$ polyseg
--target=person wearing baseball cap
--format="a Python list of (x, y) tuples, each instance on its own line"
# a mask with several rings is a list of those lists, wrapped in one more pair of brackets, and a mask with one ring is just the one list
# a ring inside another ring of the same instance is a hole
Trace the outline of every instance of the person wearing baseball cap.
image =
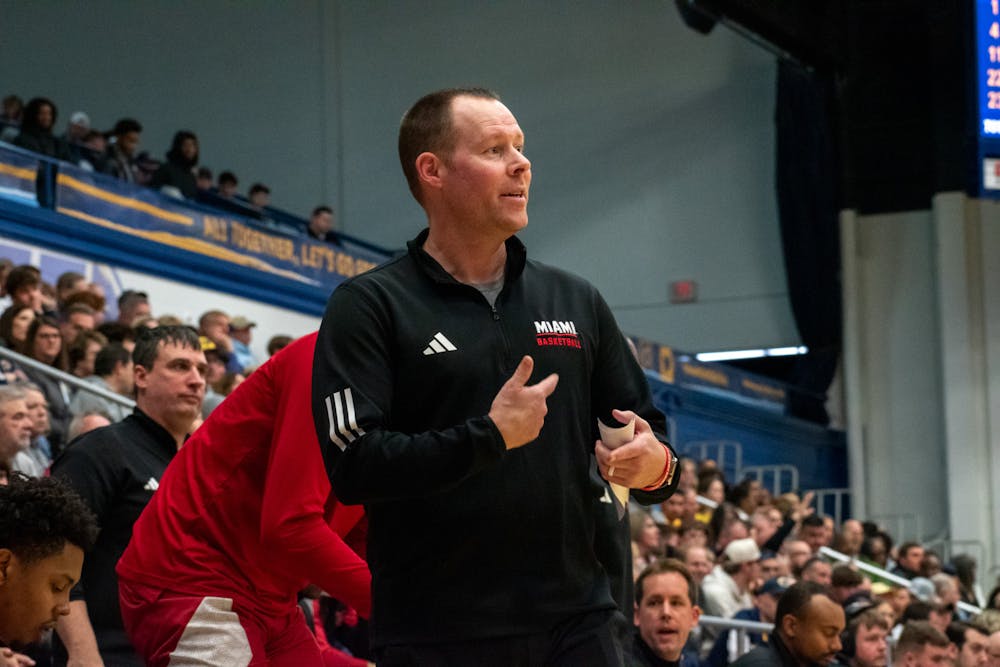
[(753, 607), (753, 601), (750, 591), (752, 585), (760, 575), (759, 563), (761, 554), (760, 550), (753, 538), (744, 538), (731, 541), (725, 548), (720, 562), (704, 580), (702, 586), (704, 598), (702, 607), (707, 615), (731, 618), (741, 609)]

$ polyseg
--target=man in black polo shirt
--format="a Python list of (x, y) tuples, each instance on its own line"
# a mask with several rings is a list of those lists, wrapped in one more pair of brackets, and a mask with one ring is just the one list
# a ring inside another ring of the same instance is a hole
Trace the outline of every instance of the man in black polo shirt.
[(87, 557), (80, 582), (71, 598), (70, 613), (60, 620), (56, 629), (70, 659), (81, 664), (128, 665), (140, 665), (122, 626), (115, 567), (131, 537), (133, 525), (158, 486), (161, 475), (186, 438), (199, 414), (205, 391), (206, 362), (196, 331), (186, 326), (163, 326), (141, 332), (133, 353), (136, 409), (130, 416), (118, 423), (87, 433), (74, 442), (54, 464), (51, 473), (67, 480), (96, 514), (100, 531), (96, 546)]

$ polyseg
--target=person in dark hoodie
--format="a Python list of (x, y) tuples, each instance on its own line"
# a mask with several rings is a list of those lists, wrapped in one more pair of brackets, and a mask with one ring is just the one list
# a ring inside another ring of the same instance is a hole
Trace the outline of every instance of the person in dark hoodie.
[(153, 175), (150, 187), (158, 189), (165, 186), (170, 186), (178, 189), (185, 198), (195, 198), (198, 192), (197, 181), (195, 171), (199, 157), (199, 148), (197, 136), (190, 131), (180, 130), (174, 136), (171, 149), (166, 153), (166, 160)]
[(37, 97), (30, 100), (24, 109), (20, 132), (13, 140), (13, 144), (24, 149), (65, 161), (73, 161), (68, 147), (65, 143), (53, 135), (52, 129), (55, 125), (57, 117), (57, 109), (53, 102), (47, 98)]

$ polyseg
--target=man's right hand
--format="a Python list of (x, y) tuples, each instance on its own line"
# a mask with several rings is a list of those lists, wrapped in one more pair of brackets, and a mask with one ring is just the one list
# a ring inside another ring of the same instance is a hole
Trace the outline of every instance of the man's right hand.
[(531, 442), (537, 438), (544, 423), (544, 418), (547, 413), (546, 399), (554, 391), (558, 381), (558, 374), (551, 374), (541, 381), (531, 386), (526, 384), (533, 370), (533, 359), (529, 356), (524, 356), (514, 373), (501, 388), (494, 399), (488, 414), (500, 432), (508, 450), (520, 447)]

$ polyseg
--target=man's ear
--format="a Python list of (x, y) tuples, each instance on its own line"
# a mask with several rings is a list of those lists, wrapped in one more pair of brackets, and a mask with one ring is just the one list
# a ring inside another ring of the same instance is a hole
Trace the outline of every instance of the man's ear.
[(794, 638), (796, 635), (798, 627), (798, 619), (792, 614), (786, 614), (781, 620), (780, 626), (784, 635), (790, 638)]
[(441, 185), (441, 174), (443, 163), (437, 155), (428, 151), (426, 151), (417, 156), (415, 163), (416, 170), (419, 180), (431, 189), (438, 189)]
[(133, 366), (133, 372), (134, 384), (136, 388), (145, 388), (147, 385), (147, 381), (146, 377), (148, 373), (147, 368), (137, 364)]

